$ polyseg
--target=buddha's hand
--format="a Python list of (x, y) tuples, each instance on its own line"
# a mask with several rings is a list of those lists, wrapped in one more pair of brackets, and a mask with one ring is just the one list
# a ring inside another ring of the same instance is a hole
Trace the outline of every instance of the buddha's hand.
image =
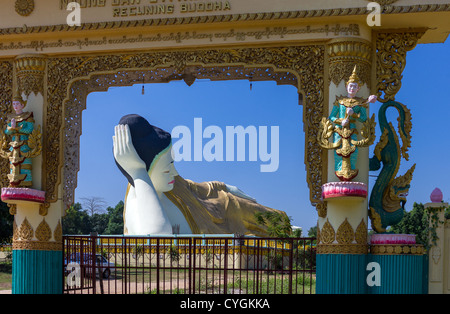
[(113, 148), (114, 156), (118, 164), (134, 179), (141, 172), (146, 170), (146, 165), (144, 161), (140, 158), (135, 149), (133, 145), (130, 130), (128, 125), (116, 125), (115, 128), (115, 134), (113, 137)]

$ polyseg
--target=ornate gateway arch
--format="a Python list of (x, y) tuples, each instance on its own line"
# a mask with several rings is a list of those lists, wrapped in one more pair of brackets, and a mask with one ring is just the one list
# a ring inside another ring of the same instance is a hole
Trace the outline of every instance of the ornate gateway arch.
[[(76, 186), (76, 177), (78, 170), (79, 138), (81, 131), (81, 115), (86, 106), (86, 97), (89, 92), (104, 91), (113, 86), (127, 86), (143, 82), (166, 82), (177, 79), (186, 79), (187, 75), (200, 79), (225, 80), (251, 79), (255, 81), (260, 80), (272, 80), (280, 84), (289, 84), (298, 88), (299, 92), (309, 96), (305, 98), (305, 120), (307, 133), (312, 138), (316, 138), (318, 117), (314, 113), (323, 112), (323, 90), (324, 86), (323, 71), (325, 46), (321, 45), (284, 47), (200, 50), (108, 55), (48, 59), (48, 89), (54, 92), (48, 104), (56, 104), (48, 107), (47, 120), (49, 127), (47, 135), (51, 138), (44, 161), (48, 174), (61, 171), (53, 161), (57, 158), (64, 161), (58, 165), (64, 165), (62, 170), (63, 200), (66, 206), (73, 204), (73, 193)], [(313, 202), (320, 201), (321, 189), (322, 162), (320, 158), (320, 148), (310, 144), (306, 149), (308, 173), (312, 176), (310, 183)], [(57, 199), (57, 176), (48, 175), (46, 179), (46, 193), (50, 202)]]
[[(0, 75), (4, 83), (0, 95), (0, 107), (4, 113), (12, 113), (13, 98), (19, 92), (27, 101), (26, 110), (33, 112), (35, 124), (41, 127), (42, 153), (32, 160), (33, 189), (39, 201), (31, 202), (6, 199), (15, 218), (14, 245), (16, 269), (38, 267), (40, 272), (53, 279), (44, 290), (34, 281), (23, 287), (18, 279), (15, 292), (61, 292), (61, 217), (73, 201), (79, 167), (79, 138), (81, 134), (82, 112), (86, 107), (86, 97), (90, 92), (105, 91), (110, 87), (131, 85), (143, 82), (165, 82), (184, 79), (188, 84), (198, 77), (216, 80), (240, 79), (269, 80), (297, 87), (303, 108), (303, 119), (305, 131), (305, 162), (311, 202), (318, 210), (319, 250), (324, 254), (365, 254), (368, 248), (367, 239), (360, 236), (368, 233), (367, 199), (355, 205), (354, 213), (344, 212), (338, 205), (322, 200), (322, 185), (335, 180), (333, 153), (322, 149), (318, 141), (321, 119), (331, 112), (336, 97), (345, 93), (345, 84), (356, 64), (362, 84), (361, 96), (377, 95), (382, 103), (393, 99), (400, 87), (407, 52), (418, 43), (444, 42), (448, 34), (449, 3), (443, 0), (425, 0), (379, 1), (382, 25), (370, 25), (368, 1), (322, 1), (320, 6), (312, 1), (285, 0), (281, 1), (260, 0), (182, 1), (146, 0), (77, 0), (75, 6), (66, 0), (6, 0), (2, 5), (0, 16)], [(368, 148), (360, 148), (357, 181), (368, 183)], [(2, 176), (0, 181), (4, 189), (11, 185), (7, 175), (12, 167), (8, 159), (1, 159)], [(38, 252), (32, 265), (23, 265), (29, 252)], [(5, 114), (0, 116), (0, 125), (3, 131), (11, 122)]]

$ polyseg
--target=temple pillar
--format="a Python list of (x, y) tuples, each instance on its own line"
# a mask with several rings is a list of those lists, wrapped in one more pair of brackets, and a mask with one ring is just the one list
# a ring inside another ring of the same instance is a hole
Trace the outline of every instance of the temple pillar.
[[(360, 193), (359, 195), (331, 197), (327, 199), (323, 194), (323, 202), (318, 213), (317, 282), (317, 293), (366, 293), (367, 289), (366, 280), (367, 273), (366, 268), (367, 264), (366, 259), (368, 251), (367, 230), (368, 223), (367, 204), (367, 189), (369, 168), (368, 147), (359, 147), (358, 156), (356, 166), (358, 173), (350, 182), (342, 182), (349, 186), (355, 187)], [(358, 93), (358, 97), (367, 98), (370, 94), (372, 59), (372, 43), (368, 40), (347, 38), (333, 40), (328, 43), (327, 48), (329, 85), (328, 90), (328, 97), (329, 113), (331, 112), (337, 97), (347, 95), (346, 83), (355, 67), (358, 76), (363, 83)], [(327, 182), (324, 186), (331, 183), (335, 188), (341, 183), (335, 172), (335, 150), (328, 149)], [(356, 126), (359, 131), (361, 128), (361, 123), (357, 122)], [(366, 114), (369, 118), (369, 108)]]
[(445, 229), (446, 225), (445, 214), (445, 210), (450, 204), (442, 202), (442, 193), (439, 189), (435, 189), (431, 195), (431, 202), (423, 205), (428, 212), (429, 218), (429, 226), (430, 232), (429, 237), (430, 241), (429, 262), (429, 273), (428, 292), (431, 294), (441, 294), (450, 293), (450, 261), (449, 263), (450, 234), (446, 235)]
[[(32, 187), (11, 186), (2, 188), (2, 200), (7, 203), (10, 208), (10, 213), (14, 215), (13, 234), (13, 267), (12, 290), (13, 294), (39, 294), (62, 293), (62, 241), (61, 204), (54, 203), (50, 206), (46, 201), (42, 177), (44, 172), (43, 168), (42, 155), (32, 157)], [(45, 128), (43, 123), (45, 114), (46, 102), (46, 74), (47, 60), (45, 56), (39, 55), (21, 55), (14, 60), (14, 76), (13, 89), (19, 93), (26, 102), (25, 111), (33, 113), (36, 128)], [(45, 131), (42, 138), (45, 142)]]

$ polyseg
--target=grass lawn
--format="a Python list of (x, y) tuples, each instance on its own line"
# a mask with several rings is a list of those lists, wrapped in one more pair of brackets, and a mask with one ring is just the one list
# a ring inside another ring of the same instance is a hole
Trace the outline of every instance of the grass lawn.
[[(287, 275), (273, 274), (268, 274), (264, 272), (255, 273), (251, 272), (243, 272), (242, 275), (237, 271), (228, 271), (228, 276), (227, 289), (230, 291), (241, 291), (241, 293), (254, 294), (254, 293), (263, 294), (287, 294), (290, 286), (294, 294), (301, 293), (315, 293), (315, 275), (311, 279), (307, 274), (304, 278), (300, 273), (292, 279), (291, 283)], [(217, 271), (213, 273), (209, 271), (201, 270), (195, 271), (195, 279), (194, 288), (197, 293), (207, 290), (211, 293), (224, 290), (224, 281), (223, 274)], [(175, 288), (179, 282), (182, 286), (184, 283), (189, 282), (189, 274), (184, 270), (179, 270), (173, 269), (171, 270), (160, 270), (159, 277), (160, 281), (165, 283), (166, 287), (170, 286), (169, 282), (172, 282)], [(156, 268), (151, 270), (147, 269), (142, 270), (128, 269), (126, 275), (129, 282), (137, 283), (148, 282), (157, 282), (157, 274)], [(124, 280), (125, 274), (119, 267), (115, 273), (115, 278), (119, 280)], [(182, 288), (179, 293), (185, 293)]]
[(12, 288), (12, 283), (11, 285), (12, 279), (12, 264), (10, 263), (1, 263), (0, 266), (0, 290), (11, 290)]

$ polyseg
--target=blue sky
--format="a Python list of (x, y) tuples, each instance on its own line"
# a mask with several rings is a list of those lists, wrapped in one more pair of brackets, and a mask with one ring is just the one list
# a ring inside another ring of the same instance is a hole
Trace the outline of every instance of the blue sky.
[[(198, 182), (217, 180), (236, 186), (265, 206), (282, 210), (292, 217), (294, 225), (302, 227), (305, 232), (317, 223), (317, 213), (310, 203), (304, 160), (305, 135), (303, 129), (302, 107), (298, 102), (298, 95), (295, 87), (278, 85), (274, 82), (254, 82), (251, 91), (249, 81), (230, 81), (214, 82), (199, 80), (189, 87), (182, 81), (160, 84), (145, 84), (145, 95), (141, 94), (142, 84), (126, 87), (111, 88), (106, 92), (91, 93), (87, 100), (87, 108), (83, 113), (83, 123), (80, 144), (80, 169), (75, 197), (76, 202), (82, 197), (96, 196), (104, 198), (109, 206), (114, 206), (124, 198), (127, 182), (115, 165), (112, 153), (112, 138), (114, 127), (123, 115), (133, 113), (140, 114), (153, 124), (169, 132), (176, 126), (185, 126), (190, 129), (193, 142), (194, 134), (194, 118), (202, 118), (203, 129), (209, 126), (218, 126), (225, 134), (226, 126), (268, 126), (270, 139), (270, 126), (279, 126), (279, 168), (273, 172), (260, 172), (260, 165), (265, 164), (258, 155), (257, 161), (248, 161), (248, 150), (245, 161), (181, 161), (176, 163), (176, 168), (183, 177)], [(446, 93), (450, 85), (449, 72), (450, 40), (443, 44), (419, 45), (408, 54), (401, 90), (397, 95), (396, 100), (408, 106), (412, 112), (413, 126), (409, 161), (403, 161), (399, 174), (403, 174), (412, 164), (417, 163), (406, 209), (411, 210), (414, 202), (428, 203), (430, 193), (437, 186), (444, 192), (444, 200), (450, 201), (450, 165), (448, 161), (450, 154), (449, 126), (450, 101)], [(393, 111), (389, 111), (390, 120), (396, 125), (397, 114)], [(377, 113), (380, 103), (371, 106), (371, 112)], [(370, 185), (376, 181), (371, 176)], [(203, 145), (210, 140), (204, 138)]]

